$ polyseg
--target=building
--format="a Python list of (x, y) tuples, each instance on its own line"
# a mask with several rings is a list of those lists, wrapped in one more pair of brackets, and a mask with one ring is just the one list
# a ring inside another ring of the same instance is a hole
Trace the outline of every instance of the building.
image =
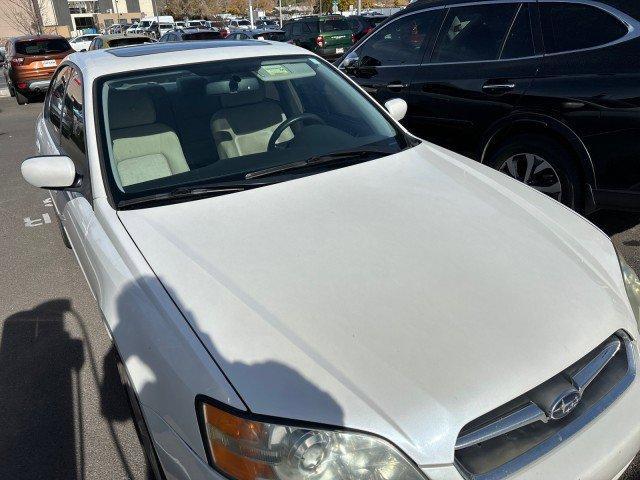
[[(103, 29), (115, 23), (130, 23), (145, 17), (154, 15), (154, 0), (30, 0), (36, 2), (39, 6), (45, 33), (55, 33), (65, 36), (75, 36), (87, 29)], [(9, 19), (9, 15), (0, 15), (0, 39), (23, 34)], [(10, 0), (0, 0), (0, 13), (9, 12), (12, 6)]]

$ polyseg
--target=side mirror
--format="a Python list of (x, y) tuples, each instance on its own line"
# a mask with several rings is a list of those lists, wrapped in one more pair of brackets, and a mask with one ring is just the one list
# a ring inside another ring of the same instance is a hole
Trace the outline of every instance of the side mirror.
[(399, 122), (404, 118), (407, 112), (408, 107), (406, 101), (400, 98), (396, 98), (388, 100), (384, 104), (385, 108), (393, 119)]
[(26, 159), (21, 166), (21, 172), (24, 179), (30, 184), (36, 187), (55, 190), (70, 187), (74, 184), (76, 177), (76, 172), (74, 162), (67, 156), (38, 156)]

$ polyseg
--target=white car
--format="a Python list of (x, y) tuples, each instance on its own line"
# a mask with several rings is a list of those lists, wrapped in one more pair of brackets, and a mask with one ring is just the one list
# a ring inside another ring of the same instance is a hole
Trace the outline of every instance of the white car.
[(97, 34), (85, 34), (87, 35), (82, 35), (69, 40), (69, 43), (76, 52), (87, 51), (90, 44), (93, 39), (99, 35)]
[(234, 19), (229, 21), (228, 26), (231, 29), (237, 29), (246, 30), (251, 29), (251, 24), (249, 20), (243, 19)]
[(583, 218), (544, 195), (492, 169), (411, 136), (398, 122), (407, 110), (404, 100), (392, 99), (382, 108), (363, 90), (327, 62), (298, 47), (282, 43), (191, 42), (128, 47), (69, 55), (56, 72), (36, 128), (38, 156), (25, 160), (21, 173), (30, 184), (50, 190), (63, 230), (96, 299), (121, 361), (120, 368), (152, 467), (168, 479), (305, 480), (617, 479), (640, 448), (640, 384), (636, 375), (640, 280), (618, 257), (609, 238)]

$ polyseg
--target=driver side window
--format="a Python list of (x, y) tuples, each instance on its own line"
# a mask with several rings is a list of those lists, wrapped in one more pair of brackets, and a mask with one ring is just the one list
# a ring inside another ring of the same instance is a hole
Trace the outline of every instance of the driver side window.
[(421, 60), (423, 48), (433, 36), (441, 16), (441, 11), (437, 10), (408, 15), (392, 22), (380, 30), (373, 33), (358, 52), (361, 65), (371, 67), (418, 64)]
[(70, 68), (65, 66), (57, 72), (57, 74), (53, 80), (45, 101), (45, 117), (52, 128), (52, 136), (57, 143), (59, 139), (62, 112), (63, 108), (64, 96), (70, 73)]

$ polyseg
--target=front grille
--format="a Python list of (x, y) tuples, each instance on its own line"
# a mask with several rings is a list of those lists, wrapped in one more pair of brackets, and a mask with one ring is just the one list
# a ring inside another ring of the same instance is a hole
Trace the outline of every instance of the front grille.
[(537, 459), (548, 452), (589, 423), (623, 393), (633, 380), (636, 374), (634, 348), (628, 334), (619, 331), (573, 365), (536, 388), (465, 425), (458, 436), (455, 455), (456, 466), (465, 478), (476, 480), (495, 480), (504, 478)]

